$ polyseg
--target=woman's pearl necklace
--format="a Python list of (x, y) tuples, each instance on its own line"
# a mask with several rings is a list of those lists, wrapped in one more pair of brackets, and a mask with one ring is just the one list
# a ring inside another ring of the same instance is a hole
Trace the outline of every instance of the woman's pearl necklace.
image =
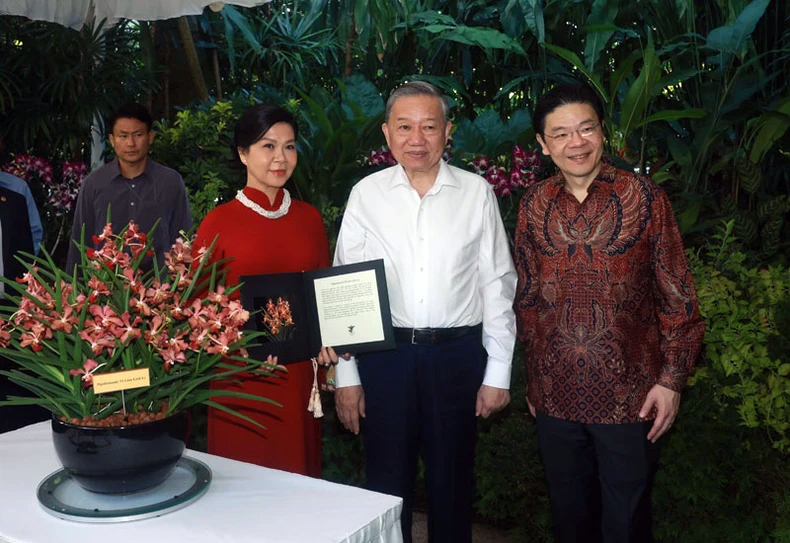
[(236, 195), (236, 199), (240, 201), (243, 205), (264, 217), (270, 219), (277, 219), (284, 216), (288, 213), (291, 203), (291, 198), (288, 190), (283, 188), (283, 197), (281, 205), (277, 210), (271, 211), (265, 209), (261, 206), (248, 198), (243, 192), (243, 190), (239, 190)]

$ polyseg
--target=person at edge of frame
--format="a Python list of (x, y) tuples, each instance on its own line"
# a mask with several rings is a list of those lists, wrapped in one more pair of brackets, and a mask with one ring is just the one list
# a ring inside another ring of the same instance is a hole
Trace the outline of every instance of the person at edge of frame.
[(550, 157), (560, 172), (528, 188), (519, 205), (514, 252), (519, 281), (515, 301), (519, 340), (523, 343), (528, 377), (527, 394), (529, 410), (537, 420), (538, 444), (547, 480), (557, 542), (564, 543), (642, 543), (652, 541), (651, 516), (651, 490), (659, 455), (660, 438), (671, 428), (679, 409), (681, 392), (701, 350), (704, 327), (681, 236), (666, 192), (652, 181), (631, 171), (619, 170), (603, 160), (604, 120), (602, 103), (591, 87), (561, 84), (540, 97), (532, 119), (543, 154)]
[[(25, 265), (16, 258), (23, 253), (34, 253), (34, 239), (32, 233), (25, 194), (13, 189), (0, 185), (0, 274), (10, 281), (23, 276), (26, 272)], [(39, 406), (13, 405), (15, 406), (0, 406), (0, 433), (20, 428), (49, 418), (51, 413)], [(14, 383), (7, 376), (0, 376), (0, 402), (10, 396), (30, 397), (31, 393), (24, 388)], [(0, 282), (0, 305), (13, 311), (14, 305), (4, 294), (7, 287), (12, 295), (16, 293), (4, 284)], [(16, 367), (14, 363), (0, 355), (0, 370), (10, 371)]]

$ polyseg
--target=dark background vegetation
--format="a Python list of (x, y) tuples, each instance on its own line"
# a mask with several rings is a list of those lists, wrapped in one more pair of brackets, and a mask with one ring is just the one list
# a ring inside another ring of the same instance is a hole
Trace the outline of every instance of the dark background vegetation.
[[(776, 0), (552, 0), (443, 1), (439, 0), (277, 0), (252, 10), (227, 6), (221, 12), (159, 22), (124, 21), (110, 29), (98, 24), (77, 30), (0, 15), (0, 131), (4, 144), (0, 163), (26, 152), (54, 162), (89, 159), (90, 126), (124, 100), (135, 99), (147, 104), (158, 118), (154, 157), (184, 175), (197, 221), (245, 183), (230, 150), (232, 124), (246, 105), (263, 100), (283, 104), (295, 113), (301, 125), (299, 165), (291, 183), (292, 192), (321, 209), (331, 236), (335, 234), (350, 187), (371, 170), (364, 158), (384, 144), (380, 131), (385, 96), (404, 79), (426, 79), (445, 90), (454, 103), (451, 160), (462, 166), (483, 155), (508, 168), (515, 143), (536, 151), (530, 112), (538, 95), (557, 83), (575, 80), (591, 83), (605, 101), (607, 153), (618, 165), (649, 175), (669, 192), (684, 236), (708, 328), (702, 360), (684, 396), (678, 422), (663, 443), (662, 464), (654, 492), (656, 532), (661, 541), (718, 542), (790, 541), (790, 344), (788, 245), (790, 241), (790, 4)], [(493, 420), (481, 421), (477, 463), (479, 519), (511, 529), (514, 541), (550, 541), (551, 523), (532, 421), (525, 406), (522, 353), (514, 362), (512, 405)], [(360, 440), (341, 430), (331, 414), (331, 397), (326, 397), (324, 432), (325, 478), (353, 484), (363, 483)], [(518, 192), (499, 199), (506, 223), (511, 226)], [(44, 245), (50, 247), (55, 233), (50, 227)]]

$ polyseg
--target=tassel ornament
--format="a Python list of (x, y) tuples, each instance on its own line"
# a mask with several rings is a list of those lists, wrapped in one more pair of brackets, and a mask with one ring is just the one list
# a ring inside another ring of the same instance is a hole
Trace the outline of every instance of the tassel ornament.
[(308, 411), (313, 413), (314, 418), (319, 418), (323, 417), (323, 413), (320, 395), (318, 385), (318, 363), (316, 358), (311, 358), (312, 363), (314, 378), (307, 409)]

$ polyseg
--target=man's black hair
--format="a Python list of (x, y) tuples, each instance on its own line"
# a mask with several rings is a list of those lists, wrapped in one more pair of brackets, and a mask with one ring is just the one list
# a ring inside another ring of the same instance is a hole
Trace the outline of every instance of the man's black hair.
[(603, 123), (604, 117), (604, 111), (602, 102), (599, 96), (592, 88), (587, 85), (581, 84), (562, 84), (545, 93), (538, 101), (533, 114), (533, 124), (537, 134), (543, 135), (545, 130), (545, 121), (547, 116), (559, 107), (570, 104), (587, 104), (593, 108), (597, 116), (600, 123)]
[(109, 130), (108, 133), (113, 133), (114, 127), (119, 119), (128, 118), (135, 119), (146, 124), (147, 130), (150, 131), (152, 126), (153, 120), (151, 114), (145, 107), (138, 103), (134, 102), (130, 102), (125, 104), (112, 113), (108, 120), (106, 125)]

